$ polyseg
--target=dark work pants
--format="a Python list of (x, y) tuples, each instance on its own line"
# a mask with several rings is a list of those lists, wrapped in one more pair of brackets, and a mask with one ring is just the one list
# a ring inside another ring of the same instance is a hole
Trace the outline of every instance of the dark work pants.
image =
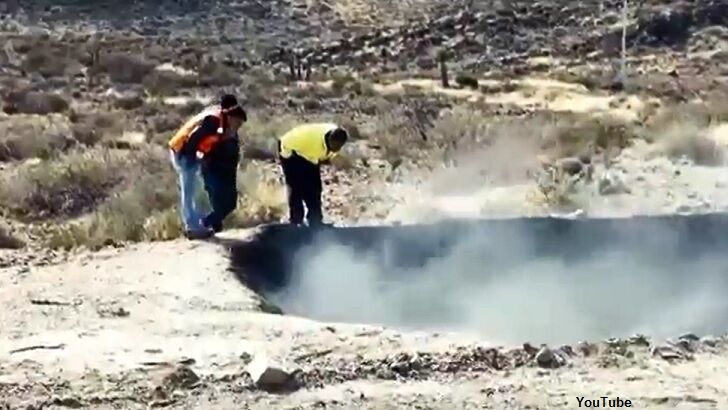
[(303, 221), (304, 213), (304, 202), (307, 209), (306, 219), (307, 219), (309, 226), (317, 226), (321, 224), (322, 220), (322, 203), (321, 199), (322, 191), (322, 184), (320, 172), (320, 166), (312, 163), (294, 153), (288, 158), (280, 158), (281, 165), (288, 191), (289, 219), (290, 224), (300, 225)]
[(225, 218), (234, 211), (237, 205), (237, 195), (236, 178), (222, 177), (216, 173), (207, 171), (203, 169), (202, 174), (204, 182), (204, 186), (209, 198), (212, 210), (203, 220), (205, 226), (212, 229), (216, 232), (220, 232)]

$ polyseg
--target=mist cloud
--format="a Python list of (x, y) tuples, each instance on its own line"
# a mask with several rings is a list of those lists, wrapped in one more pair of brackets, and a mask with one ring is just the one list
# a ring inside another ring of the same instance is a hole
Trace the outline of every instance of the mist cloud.
[[(493, 343), (561, 343), (626, 336), (639, 333), (657, 338), (678, 336), (685, 332), (721, 334), (728, 326), (728, 258), (717, 252), (707, 253), (695, 258), (682, 254), (685, 244), (676, 227), (651, 226), (646, 236), (650, 240), (600, 244), (595, 251), (573, 254), (566, 258), (559, 254), (549, 255), (536, 251), (537, 243), (525, 227), (482, 230), (476, 221), (468, 232), (435, 233), (455, 243), (442, 255), (430, 259), (422, 266), (403, 267), (394, 262), (395, 252), (402, 252), (402, 241), (410, 244), (411, 252), (422, 251), (433, 238), (399, 236), (382, 240), (377, 248), (364, 251), (323, 239), (299, 252), (290, 283), (284, 291), (270, 297), (288, 313), (334, 322), (375, 323), (406, 329), (452, 330), (476, 334)], [(624, 227), (633, 222), (622, 220), (614, 223)], [(388, 240), (399, 241), (399, 248), (392, 245)]]

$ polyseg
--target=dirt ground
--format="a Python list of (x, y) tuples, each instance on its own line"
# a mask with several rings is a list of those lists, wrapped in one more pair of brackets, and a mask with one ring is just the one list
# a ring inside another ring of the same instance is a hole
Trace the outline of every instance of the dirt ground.
[[(577, 408), (728, 409), (728, 335), (678, 334), (666, 342), (638, 335), (552, 347), (525, 340), (522, 345), (505, 346), (475, 334), (400, 330), (371, 324), (326, 323), (279, 313), (231, 273), (225, 243), (167, 240), (179, 234), (176, 187), (163, 143), (195, 106), (224, 88), (243, 97), (253, 119), (245, 128), (243, 199), (235, 228), (220, 236), (242, 241), (254, 233), (240, 228), (283, 218), (286, 204), (276, 165), (266, 149), (293, 121), (336, 118), (348, 121), (363, 136), (346, 148), (347, 163), (324, 172), (326, 216), (338, 224), (385, 224), (429, 221), (441, 217), (494, 217), (573, 213), (583, 216), (725, 211), (728, 207), (728, 105), (724, 63), (728, 58), (728, 13), (723, 2), (644, 1), (633, 12), (626, 35), (628, 82), (615, 81), (622, 1), (613, 0), (476, 2), (461, 0), (376, 1), (372, 0), (191, 2), (134, 0), (132, 6), (80, 1), (0, 2), (0, 106), (0, 183), (0, 249), (0, 290), (0, 409), (92, 409), (573, 409)], [(562, 175), (546, 184), (557, 193), (546, 199), (541, 181), (525, 174), (542, 168), (542, 154), (553, 165), (562, 160), (593, 166), (593, 180), (573, 182)], [(622, 137), (633, 140), (611, 158), (608, 153)], [(73, 250), (51, 249), (46, 240), (52, 236)], [(440, 77), (442, 69), (450, 70), (450, 86), (443, 86)], [(618, 127), (594, 120), (614, 117)], [(77, 249), (83, 246), (100, 246), (99, 253)]]
[[(536, 347), (490, 346), (486, 341), (470, 335), (403, 332), (374, 326), (321, 323), (302, 318), (263, 313), (261, 299), (240, 285), (228, 269), (224, 246), (214, 243), (172, 241), (80, 256), (64, 264), (30, 269), (24, 272), (9, 267), (0, 271), (1, 334), (0, 407), (24, 409), (57, 409), (62, 408), (127, 409), (155, 407), (240, 409), (351, 408), (384, 409), (579, 408), (579, 397), (595, 401), (604, 398), (630, 400), (634, 408), (724, 408), (728, 403), (728, 389), (723, 381), (728, 359), (728, 345), (724, 338), (684, 336), (672, 346), (652, 346), (641, 338), (553, 348), (550, 358)], [(255, 384), (248, 373), (250, 360), (284, 368), (297, 380), (295, 391), (282, 393), (269, 392)], [(246, 231), (227, 232), (228, 237), (243, 238)]]

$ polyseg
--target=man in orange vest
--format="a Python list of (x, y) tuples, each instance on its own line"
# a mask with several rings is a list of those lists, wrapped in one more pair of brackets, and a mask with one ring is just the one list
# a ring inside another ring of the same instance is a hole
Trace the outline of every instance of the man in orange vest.
[[(199, 189), (199, 180), (202, 164), (215, 161), (215, 157), (220, 157), (220, 151), (230, 148), (229, 140), (235, 140), (233, 146), (237, 148), (237, 132), (240, 127), (247, 119), (246, 111), (239, 105), (235, 96), (227, 94), (220, 99), (219, 103), (204, 110), (187, 121), (177, 132), (169, 142), (170, 154), (173, 165), (179, 176), (180, 192), (180, 204), (185, 234), (189, 238), (208, 237), (218, 229), (205, 223), (205, 219), (198, 209), (196, 202), (196, 196)], [(211, 195), (211, 201), (216, 221), (218, 218), (220, 205), (217, 196)], [(223, 218), (232, 210), (227, 202), (224, 207)], [(236, 172), (237, 160), (232, 172)], [(205, 174), (214, 175), (216, 174), (207, 172)]]

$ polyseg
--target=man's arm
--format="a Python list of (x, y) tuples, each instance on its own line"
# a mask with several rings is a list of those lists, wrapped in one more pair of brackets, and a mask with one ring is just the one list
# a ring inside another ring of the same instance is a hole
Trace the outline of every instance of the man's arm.
[(338, 155), (339, 157), (339, 152), (331, 152), (326, 158), (320, 161), (319, 162), (320, 165), (330, 165), (332, 159), (337, 157)]
[(205, 116), (199, 127), (191, 135), (185, 146), (185, 154), (191, 157), (195, 156), (199, 144), (203, 138), (212, 134), (216, 134), (220, 125), (217, 117), (213, 116)]

